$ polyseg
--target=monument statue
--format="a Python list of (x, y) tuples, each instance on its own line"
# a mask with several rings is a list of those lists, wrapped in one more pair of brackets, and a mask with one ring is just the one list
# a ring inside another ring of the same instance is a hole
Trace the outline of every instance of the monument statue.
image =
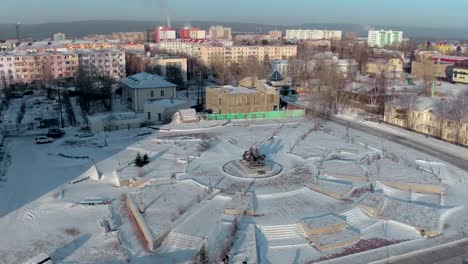
[(247, 151), (245, 151), (242, 157), (244, 162), (247, 166), (251, 168), (260, 167), (264, 167), (265, 165), (266, 155), (264, 154), (260, 154), (260, 153), (257, 147), (252, 147)]

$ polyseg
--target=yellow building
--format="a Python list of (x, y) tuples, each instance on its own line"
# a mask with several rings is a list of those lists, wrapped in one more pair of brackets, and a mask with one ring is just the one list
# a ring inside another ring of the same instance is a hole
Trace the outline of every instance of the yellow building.
[(468, 84), (468, 60), (463, 60), (465, 61), (462, 61), (455, 63), (453, 71), (452, 80), (453, 82), (460, 83)]
[(239, 86), (231, 86), (231, 85), (216, 87), (210, 87), (206, 89), (206, 109), (211, 109), (215, 113), (221, 114), (234, 113), (247, 113), (279, 110), (279, 94), (276, 88), (268, 85), (265, 80), (259, 80), (255, 78), (246, 78), (241, 80)]
[(468, 146), (468, 102), (464, 105), (458, 106), (455, 102), (446, 103), (445, 110), (441, 106), (441, 100), (447, 100), (447, 99), (412, 96), (404, 96), (385, 104), (384, 121), (391, 124), (402, 127), (451, 142), (463, 145)]
[(433, 48), (441, 54), (445, 55), (449, 55), (454, 53), (456, 49), (456, 47), (452, 45), (443, 43), (438, 43), (434, 45), (433, 44)]
[(392, 58), (376, 56), (371, 56), (373, 57), (369, 57), (366, 67), (366, 71), (368, 74), (372, 74), (377, 75), (382, 73), (382, 72), (386, 73), (395, 72), (402, 72), (404, 64), (401, 58)]

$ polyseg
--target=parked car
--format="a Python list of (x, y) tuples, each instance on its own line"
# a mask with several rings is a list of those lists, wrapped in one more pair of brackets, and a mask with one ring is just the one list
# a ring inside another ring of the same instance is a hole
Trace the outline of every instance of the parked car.
[(35, 143), (38, 144), (43, 144), (52, 143), (54, 141), (53, 138), (52, 138), (45, 136), (39, 136), (35, 138)]
[(76, 134), (75, 137), (80, 138), (87, 138), (95, 136), (95, 134), (89, 132), (85, 132), (85, 133)]
[(49, 129), (47, 136), (51, 138), (59, 138), (65, 135), (65, 131), (64, 130), (56, 129)]

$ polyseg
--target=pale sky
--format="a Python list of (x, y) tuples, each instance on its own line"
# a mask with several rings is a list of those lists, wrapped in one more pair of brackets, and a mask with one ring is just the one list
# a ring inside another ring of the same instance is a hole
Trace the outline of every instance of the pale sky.
[(172, 20), (186, 22), (196, 21), (247, 22), (280, 25), (290, 25), (308, 23), (334, 23), (370, 25), (384, 25), (438, 27), (444, 27), (461, 28), (468, 24), (468, 0), (462, 0), (326, 0), (191, 0), (55, 0), (0, 0), (0, 23), (32, 23), (95, 20), (103, 19), (160, 21), (165, 19), (165, 10), (168, 9)]

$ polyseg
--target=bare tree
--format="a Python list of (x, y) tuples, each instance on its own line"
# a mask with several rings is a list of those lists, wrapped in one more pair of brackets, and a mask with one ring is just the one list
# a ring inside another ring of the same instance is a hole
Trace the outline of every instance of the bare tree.
[(463, 91), (451, 102), (450, 107), (449, 115), (455, 124), (455, 143), (460, 144), (462, 144), (461, 132), (463, 128), (463, 125), (466, 121), (468, 117), (468, 91)]
[(442, 140), (443, 139), (444, 133), (444, 122), (448, 121), (447, 120), (448, 114), (450, 110), (450, 103), (449, 99), (445, 98), (443, 98), (439, 100), (436, 106), (435, 111), (438, 117), (439, 129), (439, 136)]
[(434, 64), (433, 63), (430, 59), (426, 58), (422, 58), (421, 62), (423, 65), (423, 72), (422, 74), (424, 93), (425, 96), (431, 96), (431, 92), (432, 84), (434, 80), (435, 76)]

